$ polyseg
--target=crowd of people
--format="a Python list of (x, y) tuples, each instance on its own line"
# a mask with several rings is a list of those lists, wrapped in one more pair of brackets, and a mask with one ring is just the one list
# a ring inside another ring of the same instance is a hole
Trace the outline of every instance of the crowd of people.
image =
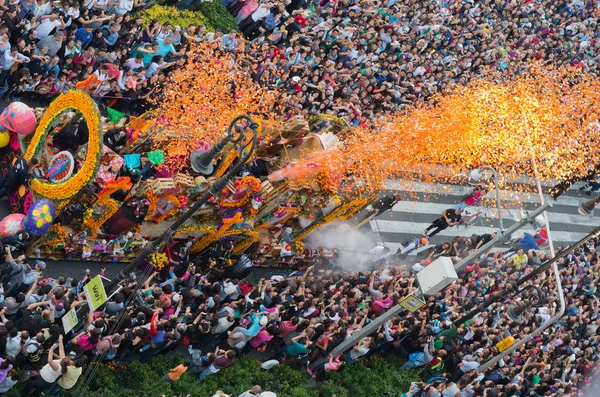
[[(252, 281), (224, 276), (215, 262), (189, 259), (183, 242), (177, 258), (165, 270), (151, 275), (140, 292), (129, 282), (99, 310), (90, 313), (82, 331), (67, 338), (61, 334), (61, 317), (84, 303), (83, 288), (91, 276), (44, 278), (45, 263), (28, 261), (20, 245), (5, 243), (5, 263), (0, 266), (0, 394), (23, 382), (22, 395), (56, 395), (75, 386), (91, 360), (142, 361), (185, 345), (190, 349), (190, 360), (167, 374), (164, 381), (174, 381), (188, 370), (202, 380), (232, 365), (238, 355), (257, 350), (265, 358), (302, 366), (325, 359), (324, 363), (307, 371), (314, 378), (371, 355), (393, 354), (407, 359), (406, 367), (423, 367), (437, 378), (431, 382), (414, 384), (408, 394), (446, 397), (575, 395), (576, 388), (594, 387), (590, 375), (597, 365), (600, 320), (597, 284), (600, 241), (594, 240), (559, 263), (568, 309), (562, 320), (493, 368), (480, 374), (476, 369), (499, 352), (494, 345), (509, 336), (520, 339), (557, 312), (556, 281), (546, 272), (533, 282), (547, 295), (547, 302), (525, 313), (523, 323), (508, 319), (505, 301), (493, 305), (467, 323), (453, 329), (452, 322), (548, 259), (526, 236), (509, 254), (492, 254), (466, 267), (455, 284), (428, 300), (426, 310), (398, 315), (342, 356), (332, 357), (329, 352), (415, 289), (415, 274), (440, 255), (459, 259), (494, 237), (487, 235), (458, 238), (429, 250), (415, 265), (409, 256), (380, 254), (378, 271), (354, 272), (327, 266), (311, 267), (290, 276)], [(239, 24), (240, 32), (209, 32), (202, 26), (174, 26), (153, 21), (146, 25), (134, 12), (152, 2), (133, 0), (48, 3), (43, 0), (26, 0), (1, 4), (0, 45), (0, 97), (44, 100), (93, 79), (92, 96), (112, 107), (138, 113), (150, 106), (147, 100), (167, 84), (172, 72), (187, 62), (185, 51), (191, 42), (209, 42), (222, 51), (239, 54), (255, 81), (281, 89), (290, 114), (336, 113), (354, 125), (468, 81), (488, 69), (507, 70), (523, 61), (536, 60), (579, 67), (593, 74), (597, 68), (598, 7), (591, 1), (409, 1), (347, 0), (312, 2), (293, 0), (282, 4), (251, 0), (222, 1)], [(461, 209), (446, 210), (431, 235), (453, 223)], [(29, 380), (19, 370), (29, 370)]]
[(122, 289), (98, 310), (89, 313), (83, 329), (75, 335), (63, 336), (60, 325), (63, 315), (86, 302), (83, 287), (92, 277), (88, 272), (81, 281), (70, 277), (44, 278), (45, 262), (29, 262), (22, 254), (23, 247), (5, 246), (5, 263), (1, 266), (0, 315), (0, 393), (6, 392), (23, 380), (23, 370), (29, 370), (30, 376), (20, 394), (24, 396), (56, 395), (75, 386), (87, 364), (92, 361), (145, 362), (156, 355), (187, 346), (189, 360), (165, 374), (164, 381), (176, 381), (187, 370), (201, 380), (231, 366), (239, 355), (253, 352), (267, 364), (274, 361), (307, 369), (307, 376), (318, 377), (372, 355), (395, 355), (406, 359), (406, 368), (422, 368), (434, 378), (429, 383), (414, 383), (407, 395), (455, 397), (486, 396), (575, 396), (578, 387), (584, 390), (598, 364), (600, 336), (600, 306), (596, 277), (600, 268), (600, 241), (593, 239), (558, 262), (567, 303), (566, 313), (557, 323), (489, 370), (479, 373), (476, 369), (499, 353), (497, 344), (509, 336), (519, 341), (559, 310), (555, 279), (546, 271), (531, 282), (547, 297), (523, 313), (521, 322), (507, 316), (508, 302), (502, 301), (492, 305), (467, 322), (456, 327), (452, 323), (549, 259), (536, 243), (544, 244), (543, 236), (526, 235), (505, 252), (489, 252), (465, 268), (457, 282), (426, 301), (426, 307), (413, 314), (405, 310), (342, 355), (331, 356), (333, 349), (416, 289), (415, 275), (441, 255), (458, 261), (495, 235), (460, 237), (410, 256), (381, 254), (373, 271), (355, 272), (337, 267), (334, 260), (298, 271), (287, 277), (277, 276), (252, 282), (246, 279), (234, 279), (217, 271), (214, 259), (190, 258), (186, 251), (187, 239), (175, 247), (170, 267), (152, 274), (137, 292), (133, 281), (122, 281)]
[[(153, 1), (121, 0), (117, 1), (89, 0), (78, 2), (63, 1), (59, 4), (39, 1), (16, 2), (2, 6), (0, 74), (1, 96), (44, 100), (84, 82), (96, 75), (90, 90), (92, 95), (115, 108), (136, 114), (151, 106), (146, 100), (168, 85), (172, 72), (186, 64), (186, 51), (193, 42), (209, 42), (220, 50), (238, 54), (245, 70), (259, 83), (280, 89), (289, 114), (335, 113), (355, 126), (374, 116), (392, 111), (460, 84), (465, 84), (488, 70), (514, 70), (524, 62), (537, 60), (558, 65), (571, 65), (595, 74), (597, 67), (598, 6), (592, 1), (487, 1), (483, 2), (447, 0), (425, 1), (370, 0), (361, 2), (349, 0), (311, 2), (295, 0), (278, 4), (265, 0), (222, 0), (239, 24), (240, 32), (208, 32), (203, 25), (175, 26), (154, 20), (147, 24), (135, 12)], [(182, 7), (195, 5), (195, 0), (178, 4)]]

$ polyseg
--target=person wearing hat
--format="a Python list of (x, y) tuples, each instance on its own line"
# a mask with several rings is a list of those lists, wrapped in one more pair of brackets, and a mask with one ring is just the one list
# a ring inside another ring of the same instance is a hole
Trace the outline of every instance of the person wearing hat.
[(180, 26), (176, 25), (170, 35), (172, 37), (172, 41), (173, 45), (177, 47), (180, 46), (182, 38), (182, 29)]

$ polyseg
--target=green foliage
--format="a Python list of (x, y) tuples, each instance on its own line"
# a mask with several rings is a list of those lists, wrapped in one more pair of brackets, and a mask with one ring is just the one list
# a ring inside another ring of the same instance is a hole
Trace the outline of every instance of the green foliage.
[(234, 18), (219, 0), (200, 2), (194, 8), (202, 13), (207, 19), (212, 26), (216, 29), (220, 29), (223, 33), (227, 33), (232, 30), (237, 30), (238, 26)]
[(400, 368), (404, 361), (392, 356), (385, 358), (373, 358), (364, 363), (356, 363), (349, 366), (342, 371), (328, 374), (327, 379), (320, 386), (320, 396), (329, 397), (335, 393), (337, 397), (352, 396), (381, 396), (385, 395), (396, 396), (408, 391), (412, 382), (421, 380), (419, 371), (403, 369)]
[[(396, 396), (408, 391), (411, 382), (421, 380), (419, 371), (400, 369), (403, 361), (393, 357), (383, 359), (375, 358), (346, 367), (342, 371), (325, 374), (314, 384), (304, 370), (298, 370), (285, 365), (277, 366), (269, 371), (262, 370), (258, 361), (249, 357), (242, 357), (236, 360), (233, 366), (208, 377), (202, 382), (198, 382), (196, 373), (187, 372), (176, 382), (166, 382), (159, 380), (172, 368), (184, 361), (180, 355), (168, 357), (159, 356), (147, 363), (134, 362), (120, 368), (111, 363), (98, 366), (86, 392), (86, 397), (128, 397), (133, 396), (156, 397), (162, 394), (169, 396), (185, 393), (197, 397), (208, 397), (214, 395), (216, 390), (222, 390), (228, 394), (233, 393), (240, 394), (258, 383), (265, 390), (272, 391), (279, 397), (331, 397), (334, 393), (338, 397), (371, 396)], [(62, 394), (66, 397), (75, 397), (79, 391), (79, 382), (74, 389)], [(5, 395), (9, 397), (18, 397), (22, 384)]]
[(191, 24), (198, 26), (205, 25), (208, 30), (212, 31), (214, 28), (212, 24), (202, 12), (190, 10), (180, 10), (173, 6), (156, 4), (140, 12), (143, 19), (144, 24), (148, 24), (152, 20), (156, 19), (162, 24), (169, 21), (174, 26), (179, 25), (182, 29), (186, 29)]

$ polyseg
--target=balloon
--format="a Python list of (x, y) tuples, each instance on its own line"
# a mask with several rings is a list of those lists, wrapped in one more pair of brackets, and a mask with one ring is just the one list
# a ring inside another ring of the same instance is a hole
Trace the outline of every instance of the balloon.
[(0, 116), (0, 125), (10, 131), (13, 131), (22, 135), (28, 135), (34, 132), (36, 128), (37, 122), (35, 114), (32, 108), (21, 102), (11, 102), (4, 110)]
[(55, 219), (55, 209), (53, 204), (49, 200), (43, 199), (33, 203), (28, 210), (27, 214), (24, 218), (22, 224), (25, 230), (33, 235), (44, 235), (50, 227)]
[(23, 230), (22, 222), (26, 215), (20, 214), (10, 214), (3, 218), (0, 222), (0, 237), (6, 237), (11, 236)]
[(8, 131), (4, 130), (0, 130), (0, 148), (3, 148), (7, 146), (10, 142), (10, 134)]

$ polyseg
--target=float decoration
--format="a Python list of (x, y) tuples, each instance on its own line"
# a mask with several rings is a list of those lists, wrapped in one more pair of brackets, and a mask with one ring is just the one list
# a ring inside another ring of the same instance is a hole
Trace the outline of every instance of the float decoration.
[(85, 160), (76, 174), (66, 180), (59, 183), (50, 183), (36, 178), (31, 180), (30, 185), (31, 190), (36, 194), (52, 200), (66, 200), (72, 198), (86, 185), (93, 180), (98, 168), (98, 162), (101, 151), (101, 144), (102, 138), (100, 128), (100, 120), (97, 105), (89, 96), (79, 91), (70, 91), (62, 94), (52, 102), (44, 114), (28, 147), (24, 157), (28, 162), (39, 155), (51, 130), (52, 123), (66, 111), (71, 110), (79, 111), (84, 117), (89, 133), (89, 140), (87, 146), (87, 154)]
[(23, 230), (22, 222), (26, 215), (20, 214), (10, 214), (3, 218), (0, 222), (0, 237), (8, 237), (14, 235)]
[(51, 201), (43, 199), (36, 202), (29, 208), (27, 214), (22, 221), (22, 225), (25, 231), (37, 236), (44, 236), (54, 221), (55, 217), (55, 211), (53, 203)]
[(12, 131), (25, 136), (29, 135), (35, 131), (36, 129), (37, 122), (34, 110), (27, 105), (21, 102), (11, 102), (4, 110), (0, 116), (0, 125), (9, 131)]

